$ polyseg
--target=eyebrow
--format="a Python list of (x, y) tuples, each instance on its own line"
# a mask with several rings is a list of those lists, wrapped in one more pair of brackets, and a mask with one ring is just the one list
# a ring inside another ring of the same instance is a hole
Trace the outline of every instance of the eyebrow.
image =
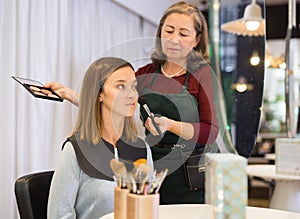
[[(127, 83), (131, 81), (128, 81), (120, 79), (120, 80), (115, 81), (114, 83)], [(134, 81), (133, 79), (133, 83), (137, 83), (137, 82), (136, 78)]]
[[(191, 30), (187, 28), (180, 28), (180, 30), (183, 30), (191, 32)], [(175, 29), (175, 27), (171, 25), (166, 24), (166, 27), (169, 27)]]

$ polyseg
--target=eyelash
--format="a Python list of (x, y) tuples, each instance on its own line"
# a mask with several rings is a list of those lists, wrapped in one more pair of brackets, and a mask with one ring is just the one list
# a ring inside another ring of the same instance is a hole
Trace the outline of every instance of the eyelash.
[[(121, 85), (117, 85), (117, 88), (122, 89), (124, 89), (126, 86), (122, 84)], [(130, 87), (133, 89), (136, 90), (137, 86), (138, 85), (134, 85)]]
[(120, 89), (124, 89), (125, 87), (125, 85), (121, 84), (123, 85), (117, 85), (117, 88)]
[[(180, 33), (180, 35), (184, 37), (188, 37), (190, 35)], [(165, 31), (169, 34), (170, 34), (174, 32), (175, 31)]]

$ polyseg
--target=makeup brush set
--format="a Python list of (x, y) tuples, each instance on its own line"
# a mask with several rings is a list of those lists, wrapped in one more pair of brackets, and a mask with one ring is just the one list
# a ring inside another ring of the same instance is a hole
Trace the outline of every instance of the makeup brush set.
[(136, 194), (141, 195), (139, 194), (145, 195), (158, 193), (162, 183), (168, 173), (168, 169), (165, 169), (159, 172), (156, 170), (152, 171), (151, 167), (147, 165), (147, 160), (143, 159), (136, 160), (133, 164), (132, 169), (127, 166), (129, 165), (115, 159), (110, 160), (110, 166), (114, 174), (114, 178), (119, 188), (128, 189), (130, 193)]

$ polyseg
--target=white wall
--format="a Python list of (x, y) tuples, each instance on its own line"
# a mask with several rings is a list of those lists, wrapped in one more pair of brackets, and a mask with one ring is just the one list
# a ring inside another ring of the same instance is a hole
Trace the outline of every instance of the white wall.
[(166, 9), (172, 4), (178, 1), (176, 0), (146, 0), (148, 1), (142, 0), (112, 0), (114, 1), (130, 10), (135, 13), (141, 16), (147, 20), (157, 25), (159, 21), (161, 16)]
[(0, 118), (0, 136), (1, 142), (0, 147), (1, 151), (0, 156), (0, 219), (18, 219), (18, 215), (14, 193), (14, 182), (20, 176), (31, 173), (55, 168), (61, 152), (61, 145), (70, 134), (73, 128), (73, 120), (76, 116), (76, 108), (66, 101), (62, 103), (35, 98), (20, 85), (11, 78), (12, 75), (38, 80), (44, 83), (56, 80), (79, 91), (81, 78), (90, 63), (99, 57), (105, 55), (122, 57), (131, 61), (143, 61), (149, 57), (143, 40), (155, 35), (156, 26), (149, 22), (142, 22), (138, 16), (111, 0), (48, 0), (0, 0), (0, 97), (1, 101)]

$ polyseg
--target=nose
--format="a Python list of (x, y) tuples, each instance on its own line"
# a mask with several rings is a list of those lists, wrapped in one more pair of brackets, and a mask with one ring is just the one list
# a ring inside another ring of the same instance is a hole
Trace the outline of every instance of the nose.
[(129, 89), (128, 94), (128, 98), (133, 99), (137, 98), (138, 94), (136, 90), (134, 89)]
[(170, 41), (174, 43), (178, 43), (179, 41), (179, 34), (177, 32), (173, 32), (171, 36), (170, 37)]

